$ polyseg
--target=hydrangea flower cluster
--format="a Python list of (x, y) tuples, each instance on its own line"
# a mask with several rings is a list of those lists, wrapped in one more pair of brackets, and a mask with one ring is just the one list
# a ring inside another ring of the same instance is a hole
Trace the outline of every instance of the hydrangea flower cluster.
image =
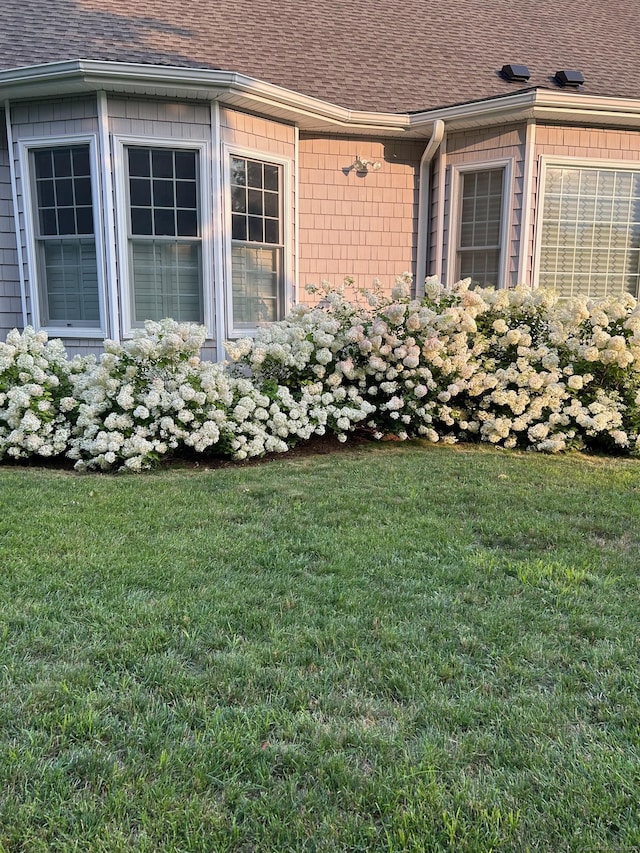
[(340, 290), (325, 289), (318, 307), (297, 306), (284, 321), (261, 328), (255, 336), (228, 344), (229, 363), (216, 364), (199, 359), (206, 332), (202, 327), (167, 320), (148, 324), (123, 344), (107, 341), (101, 359), (67, 359), (63, 344), (29, 328), (21, 334), (14, 330), (0, 347), (0, 458), (67, 455), (80, 468), (139, 470), (184, 449), (242, 459), (285, 450), (296, 443), (329, 430), (343, 440), (358, 426), (377, 438), (391, 432), (401, 439), (416, 436), (442, 442), (477, 439), (498, 445), (556, 452), (571, 448), (597, 448), (640, 453), (640, 307), (630, 295), (560, 302), (549, 292), (521, 287), (509, 290), (471, 289), (467, 280), (447, 290), (436, 279), (427, 279), (423, 299), (410, 298), (411, 277), (404, 273), (388, 297), (375, 290), (349, 302)]
[(13, 329), (8, 335), (5, 343), (0, 343), (0, 460), (5, 456), (16, 459), (38, 455), (42, 457), (54, 457), (66, 452), (70, 438), (77, 402), (73, 396), (72, 379), (74, 374), (84, 369), (87, 360), (79, 359), (69, 361), (61, 340), (48, 340), (46, 333), (27, 327), (23, 334)]

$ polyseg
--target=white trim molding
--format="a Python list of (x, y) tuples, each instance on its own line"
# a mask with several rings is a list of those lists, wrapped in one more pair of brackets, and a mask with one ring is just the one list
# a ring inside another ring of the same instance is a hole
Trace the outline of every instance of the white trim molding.
[(451, 165), (451, 183), (449, 205), (450, 212), (447, 245), (447, 279), (450, 285), (459, 278), (458, 267), (458, 248), (460, 225), (461, 187), (461, 175), (503, 169), (504, 173), (501, 208), (499, 273), (496, 287), (503, 288), (507, 286), (508, 261), (511, 242), (510, 238), (513, 201), (513, 177), (514, 167), (513, 158), (502, 158)]
[[(105, 339), (106, 333), (107, 279), (106, 281), (103, 230), (103, 220), (100, 189), (100, 170), (98, 137), (96, 133), (85, 133), (45, 137), (31, 137), (20, 140), (18, 144), (22, 193), (25, 216), (25, 229), (29, 290), (32, 323), (35, 328), (44, 328), (50, 336), (79, 339)], [(40, 149), (78, 146), (89, 145), (93, 222), (96, 253), (100, 326), (93, 327), (44, 325), (41, 318), (39, 276), (37, 259), (35, 219), (34, 214), (34, 187), (31, 163), (31, 152)]]
[[(543, 215), (544, 211), (546, 187), (546, 177), (548, 168), (565, 168), (575, 170), (601, 170), (626, 172), (640, 175), (640, 165), (637, 161), (555, 155), (551, 154), (540, 154), (538, 160), (538, 170), (534, 233), (534, 248), (532, 286), (538, 288), (540, 275), (540, 262), (542, 247)], [(618, 275), (629, 275), (626, 273), (618, 273)], [(623, 251), (629, 251), (626, 247)], [(640, 295), (637, 291), (636, 296)]]
[(15, 165), (15, 157), (11, 119), (11, 105), (7, 99), (4, 104), (5, 119), (11, 187), (13, 215), (20, 289), (23, 329), (28, 325), (27, 297), (27, 290), (24, 269), (24, 261), (18, 202), (17, 179)]
[(108, 335), (117, 342), (120, 338), (120, 318), (117, 281), (117, 257), (115, 215), (114, 207), (115, 203), (113, 180), (113, 165), (110, 142), (109, 127), (108, 102), (107, 94), (100, 90), (97, 94), (98, 122), (98, 129), (100, 148), (101, 178), (101, 193), (106, 245), (105, 250), (108, 314)]
[(292, 218), (293, 200), (292, 162), (290, 158), (251, 148), (226, 143), (222, 145), (223, 159), (223, 174), (225, 254), (225, 302), (226, 338), (233, 339), (253, 334), (258, 329), (234, 329), (232, 297), (232, 261), (231, 246), (232, 238), (230, 157), (236, 156), (282, 167), (282, 196), (281, 200), (282, 232), (283, 262), (283, 315), (292, 307), (295, 290), (293, 271), (294, 249), (292, 239), (293, 223)]
[(199, 162), (198, 199), (200, 207), (200, 228), (202, 271), (203, 320), (209, 339), (215, 338), (215, 321), (213, 261), (211, 247), (211, 237), (215, 229), (212, 209), (210, 167), (211, 160), (210, 143), (205, 140), (119, 134), (113, 134), (116, 208), (118, 212), (117, 232), (122, 336), (130, 337), (134, 331), (131, 309), (131, 292), (129, 253), (129, 199), (125, 150), (132, 145), (148, 149), (161, 148), (172, 150), (193, 150), (199, 152)]

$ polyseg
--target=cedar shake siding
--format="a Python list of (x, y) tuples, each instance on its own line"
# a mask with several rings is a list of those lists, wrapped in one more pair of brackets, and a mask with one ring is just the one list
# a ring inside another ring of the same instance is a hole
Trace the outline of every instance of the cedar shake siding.
[[(424, 145), (412, 143), (392, 143), (358, 139), (331, 139), (300, 136), (300, 194), (299, 215), (300, 237), (300, 284), (318, 284), (325, 280), (338, 286), (346, 275), (354, 278), (354, 288), (370, 288), (374, 278), (379, 278), (382, 288), (388, 291), (399, 273), (414, 270), (416, 253), (418, 165)], [(356, 157), (382, 164), (378, 171), (370, 169), (366, 175), (358, 174), (351, 167)], [(305, 301), (309, 298), (301, 293), (301, 299)]]

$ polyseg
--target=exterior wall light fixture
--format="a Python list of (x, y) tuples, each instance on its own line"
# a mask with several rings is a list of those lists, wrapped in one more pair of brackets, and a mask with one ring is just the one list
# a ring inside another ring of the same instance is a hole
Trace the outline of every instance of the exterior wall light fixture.
[(370, 171), (377, 171), (381, 169), (382, 163), (379, 161), (374, 161), (362, 158), (360, 156), (356, 156), (355, 160), (351, 166), (343, 170), (346, 174), (351, 171), (355, 171), (357, 175), (365, 175)]

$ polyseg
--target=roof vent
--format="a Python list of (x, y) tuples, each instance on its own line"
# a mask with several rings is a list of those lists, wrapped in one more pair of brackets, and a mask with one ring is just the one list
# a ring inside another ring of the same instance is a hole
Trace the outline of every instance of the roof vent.
[(510, 82), (526, 82), (531, 77), (529, 70), (526, 65), (512, 64), (506, 64), (502, 66), (501, 72), (502, 76)]
[(555, 79), (558, 84), (564, 87), (576, 88), (580, 86), (585, 82), (583, 74), (579, 71), (573, 70), (561, 70), (556, 72)]

